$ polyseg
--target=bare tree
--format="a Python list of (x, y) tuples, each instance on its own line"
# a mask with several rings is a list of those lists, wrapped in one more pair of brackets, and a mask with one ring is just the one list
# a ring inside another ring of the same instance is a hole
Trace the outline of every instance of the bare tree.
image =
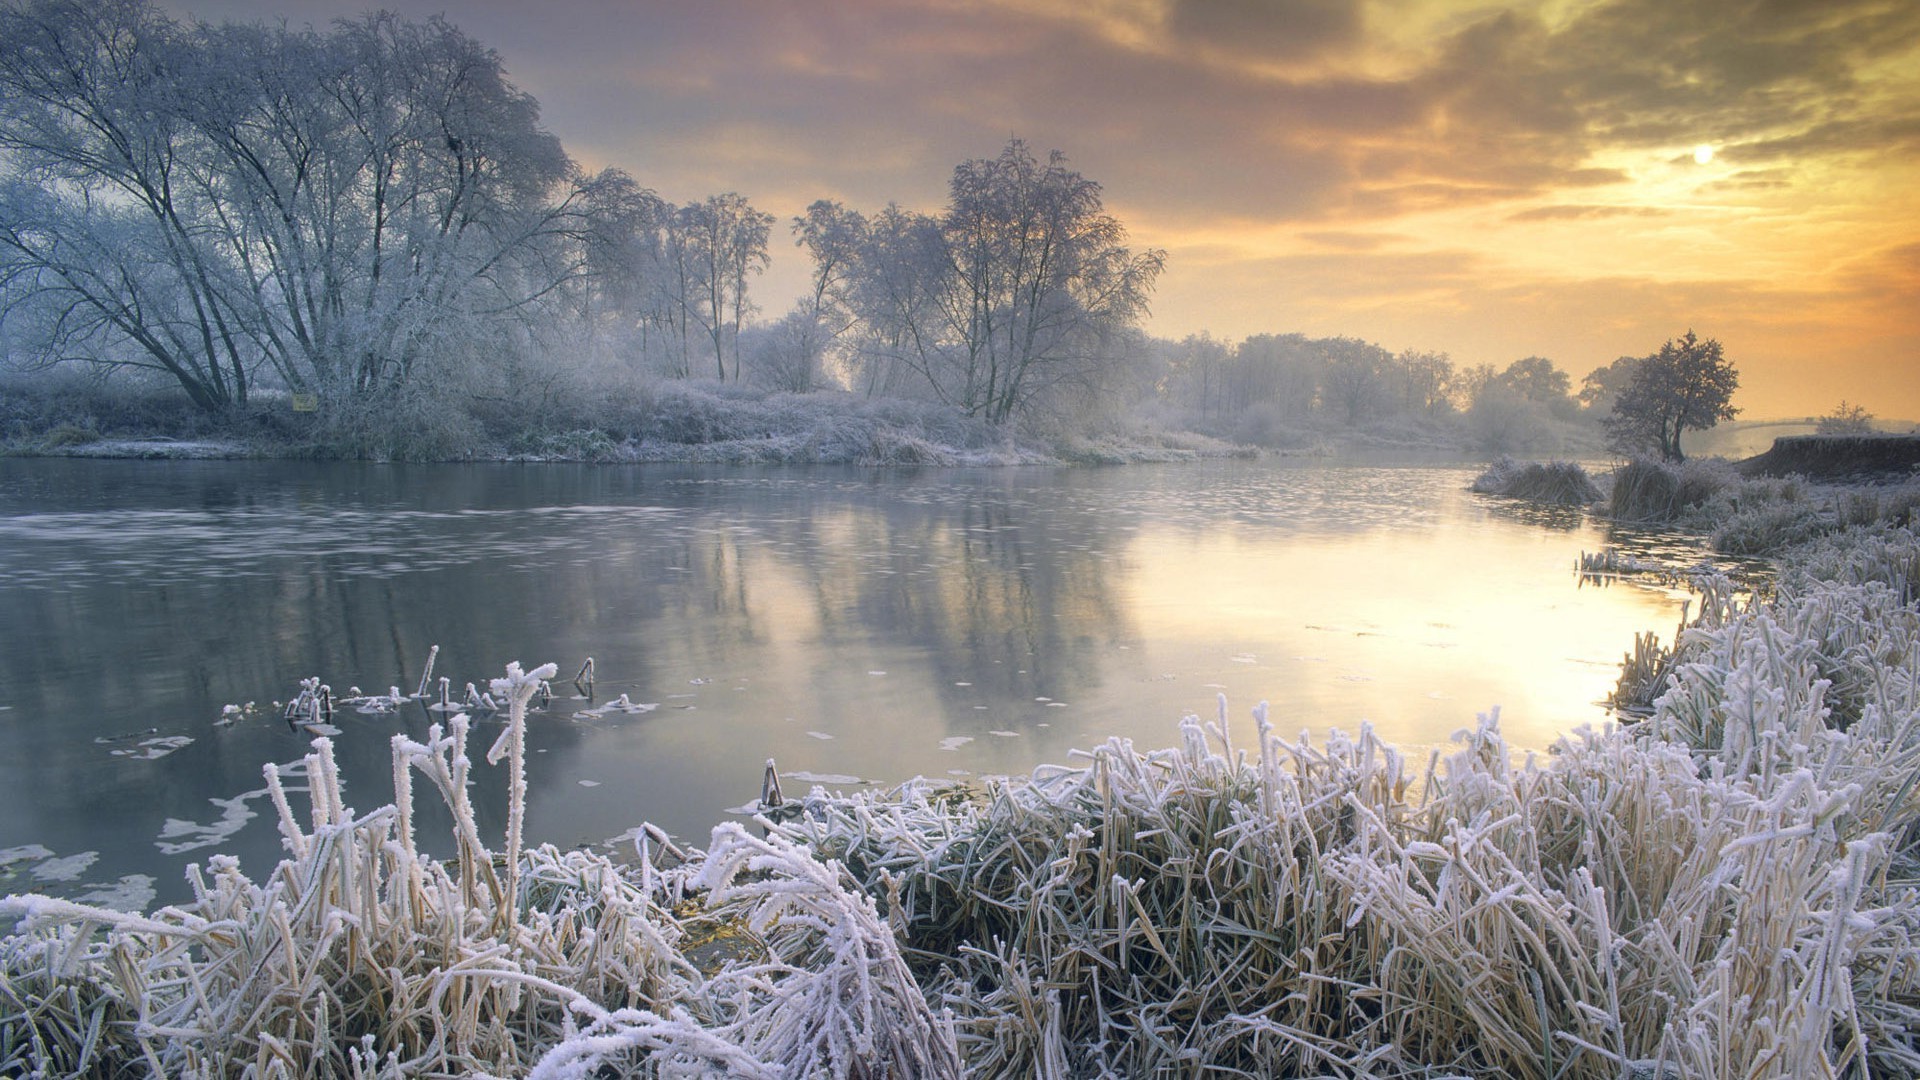
[(711, 348), (718, 380), (729, 378), (729, 358), (733, 364), (733, 377), (738, 378), (738, 336), (746, 315), (753, 309), (748, 297), (748, 277), (765, 270), (772, 216), (753, 209), (745, 198), (735, 193), (726, 193), (682, 206), (673, 216), (668, 247), (671, 268), (663, 280), (667, 282), (685, 357), (686, 341), (696, 327)]

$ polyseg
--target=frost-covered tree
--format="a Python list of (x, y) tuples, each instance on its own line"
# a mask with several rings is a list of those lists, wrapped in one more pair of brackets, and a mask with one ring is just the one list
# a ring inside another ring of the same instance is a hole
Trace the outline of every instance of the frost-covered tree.
[(1587, 415), (1603, 418), (1612, 414), (1614, 404), (1632, 381), (1644, 357), (1623, 356), (1603, 367), (1597, 368), (1584, 376), (1576, 400)]
[(1850, 435), (1871, 434), (1874, 430), (1873, 415), (1861, 405), (1851, 405), (1843, 399), (1831, 412), (1818, 418), (1816, 422), (1816, 433), (1823, 435)]
[(809, 206), (805, 214), (792, 220), (795, 243), (810, 255), (813, 267), (807, 290), (784, 321), (791, 325), (793, 354), (782, 367), (785, 378), (777, 381), (783, 388), (802, 392), (813, 388), (827, 364), (827, 353), (854, 325), (852, 292), (867, 227), (864, 216), (831, 200), (819, 200)]
[(1548, 358), (1532, 356), (1511, 363), (1499, 376), (1499, 381), (1519, 396), (1529, 401), (1551, 407), (1567, 403), (1571, 392), (1571, 380), (1568, 374), (1560, 370)]
[(1455, 376), (1454, 363), (1445, 352), (1418, 351), (1409, 349), (1396, 356), (1393, 361), (1402, 390), (1402, 404), (1406, 411), (1430, 414), (1442, 412), (1450, 408), (1450, 394)]
[(739, 379), (738, 338), (746, 316), (754, 309), (748, 297), (748, 277), (763, 272), (768, 264), (768, 243), (773, 216), (754, 209), (744, 196), (730, 192), (685, 205), (675, 214), (673, 223), (679, 283), (686, 291), (678, 298), (685, 321), (683, 327), (697, 328), (711, 348), (719, 381), (729, 378), (728, 362), (731, 357), (733, 378)]
[(1124, 226), (1104, 210), (1100, 186), (1068, 168), (1057, 150), (1043, 162), (1016, 138), (995, 158), (966, 161), (953, 171), (946, 209), (937, 217), (890, 207), (867, 222), (845, 295), (860, 326), (863, 380), (870, 389), (910, 371), (929, 395), (995, 423), (1008, 422), (1044, 394), (1079, 394), (1104, 382), (1103, 363), (1136, 351), (1132, 330), (1143, 315), (1165, 253), (1126, 248)]
[(1666, 460), (1682, 461), (1681, 435), (1687, 430), (1705, 430), (1739, 413), (1729, 402), (1738, 385), (1738, 374), (1724, 356), (1721, 344), (1715, 339), (1700, 340), (1691, 329), (1681, 338), (1667, 341), (1658, 352), (1645, 358), (1636, 368), (1633, 379), (1621, 393), (1605, 423), (1611, 447), (1624, 453), (1657, 452)]
[(1392, 355), (1377, 345), (1357, 339), (1337, 338), (1321, 341), (1320, 346), (1327, 358), (1322, 387), (1323, 402), (1340, 416), (1347, 426), (1356, 426), (1390, 408), (1395, 396), (1391, 384), (1393, 374)]
[(369, 395), (419, 379), (423, 367), (530, 331), (588, 270), (587, 250), (624, 185), (618, 174), (585, 177), (538, 122), (537, 104), (507, 80), (499, 57), (439, 18), (415, 23), (385, 13), (338, 24), (327, 33), (252, 25), (178, 23), (144, 0), (8, 0), (0, 8), (0, 273), (7, 309), (40, 328), (43, 355), (162, 370), (205, 409), (243, 402), (259, 378), (330, 396)]

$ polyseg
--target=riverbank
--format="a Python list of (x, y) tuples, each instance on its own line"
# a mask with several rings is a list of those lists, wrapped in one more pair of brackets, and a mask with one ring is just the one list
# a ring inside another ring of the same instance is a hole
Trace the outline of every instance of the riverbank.
[[(641, 830), (631, 859), (518, 845), (524, 712), (516, 710), (488, 758), (508, 762), (509, 812), (504, 843), (475, 823), (464, 720), (394, 743), (394, 802), (363, 814), (347, 808), (326, 739), (296, 768), (269, 775), (289, 861), (257, 882), (221, 855), (196, 874), (194, 901), (137, 916), (22, 895), (0, 904), (0, 1071), (147, 1068), (163, 1073), (287, 1067), (291, 1074), (586, 1076), (602, 1065), (759, 1075), (1136, 1075), (1203, 1064), (1259, 1074), (1627, 1076), (1909, 1074), (1920, 1067), (1920, 912), (1915, 837), (1920, 831), (1920, 542), (1909, 527), (1834, 536), (1786, 556), (1772, 597), (1747, 603), (1710, 586), (1651, 715), (1637, 725), (1571, 734), (1552, 755), (1518, 764), (1491, 715), (1421, 768), (1367, 732), (1319, 746), (1285, 739), (1262, 720), (1256, 746), (1227, 745), (1224, 725), (1188, 720), (1175, 749), (1143, 753), (1114, 740), (1066, 767), (978, 787), (923, 781), (884, 793), (790, 795), (753, 829), (724, 825), (697, 851)], [(413, 833), (428, 820), (451, 821), (459, 856), (449, 864), (419, 855)], [(530, 684), (511, 672), (494, 691), (511, 701)]]
[(1189, 432), (1130, 424), (1035, 426), (996, 425), (935, 403), (863, 397), (845, 392), (770, 393), (716, 384), (665, 381), (590, 400), (479, 401), (441, 409), (428, 402), (398, 402), (374, 409), (299, 412), (285, 396), (213, 418), (132, 393), (95, 390), (56, 393), (7, 388), (0, 392), (0, 455), (159, 459), (258, 459), (735, 464), (935, 465), (970, 466), (1155, 462), (1255, 456), (1256, 449)]
[[(1438, 456), (1483, 460), (1484, 441), (1464, 415), (1395, 416), (1346, 425), (1323, 415), (1238, 429), (1149, 408), (1146, 419), (1036, 417), (995, 425), (938, 403), (825, 391), (800, 394), (681, 379), (611, 387), (590, 395), (560, 386), (519, 396), (443, 402), (407, 399), (336, 406), (266, 394), (221, 416), (206, 415), (162, 394), (87, 384), (52, 386), (0, 382), (0, 455), (120, 458), (229, 458), (443, 462), (499, 461), (726, 464), (951, 465), (1111, 464), (1261, 456)], [(1557, 419), (1530, 429), (1528, 449), (1590, 456), (1602, 446), (1597, 427)]]
[[(1779, 440), (1769, 453), (1735, 463), (1720, 459), (1693, 459), (1677, 464), (1639, 458), (1595, 477), (1573, 462), (1523, 463), (1501, 458), (1470, 485), (1475, 492), (1547, 505), (1591, 508), (1595, 514), (1618, 525), (1678, 527), (1710, 537), (1714, 550), (1727, 555), (1766, 556), (1848, 529), (1881, 525), (1908, 526), (1920, 515), (1920, 477), (1907, 463), (1910, 455), (1920, 461), (1920, 440), (1904, 436), (1850, 437), (1812, 436)], [(1814, 476), (1782, 471), (1800, 466), (1810, 466)]]

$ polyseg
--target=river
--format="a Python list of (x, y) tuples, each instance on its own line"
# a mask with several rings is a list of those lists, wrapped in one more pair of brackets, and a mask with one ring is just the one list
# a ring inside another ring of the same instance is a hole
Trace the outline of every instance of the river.
[[(226, 850), (258, 881), (281, 853), (261, 766), (299, 760), (312, 733), (290, 730), (275, 707), (317, 675), (341, 696), (416, 689), (430, 646), (440, 646), (435, 675), (483, 686), (510, 661), (559, 664), (555, 702), (529, 719), (530, 839), (569, 845), (607, 840), (645, 819), (698, 844), (712, 824), (757, 795), (764, 760), (777, 759), (788, 788), (1023, 773), (1115, 736), (1148, 748), (1175, 744), (1182, 714), (1212, 715), (1226, 694), (1237, 745), (1252, 745), (1251, 707), (1266, 699), (1279, 730), (1320, 739), (1368, 722), (1419, 760), (1494, 704), (1513, 743), (1544, 749), (1561, 733), (1606, 719), (1600, 704), (1636, 631), (1674, 627), (1680, 595), (1636, 586), (1580, 587), (1572, 564), (1610, 539), (1579, 512), (1529, 509), (1467, 493), (1474, 467), (1237, 461), (1099, 468), (920, 469), (179, 462), (0, 459), (0, 892), (47, 891), (130, 907), (184, 898), (183, 868)], [(394, 712), (336, 711), (333, 738), (353, 804), (365, 811), (391, 799), (390, 738), (444, 718), (414, 702)], [(480, 760), (500, 720), (478, 719), (475, 800), (495, 842), (504, 819), (504, 783)], [(590, 699), (566, 681), (591, 655), (597, 676)], [(624, 694), (640, 711), (604, 709)]]

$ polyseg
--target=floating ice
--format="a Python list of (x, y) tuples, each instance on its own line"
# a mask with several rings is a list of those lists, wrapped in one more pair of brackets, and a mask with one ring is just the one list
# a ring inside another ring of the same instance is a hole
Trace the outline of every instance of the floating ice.
[(808, 731), (807, 734), (811, 737), (816, 739), (829, 741), (835, 739), (834, 735), (817, 731)]
[(106, 884), (89, 884), (88, 890), (73, 897), (75, 902), (95, 905), (118, 911), (138, 914), (145, 911), (153, 902), (157, 894), (154, 877), (142, 874), (132, 874), (121, 877), (117, 882)]
[(939, 749), (945, 751), (953, 751), (964, 745), (974, 741), (973, 737), (967, 736), (950, 736), (940, 740)]
[(987, 733), (993, 736), (1005, 738), (1016, 738), (1020, 736), (1018, 732), (1006, 730), (991, 730)]
[(0, 850), (0, 869), (17, 862), (50, 858), (54, 854), (50, 849), (38, 844), (29, 844)]
[(267, 789), (262, 788), (227, 799), (215, 798), (207, 800), (222, 810), (220, 818), (208, 824), (168, 818), (155, 844), (161, 852), (171, 855), (219, 845), (242, 829), (248, 821), (258, 815), (245, 804), (250, 800), (267, 796)]
[(154, 737), (142, 740), (133, 747), (111, 750), (112, 755), (127, 757), (139, 760), (154, 760), (169, 755), (194, 742), (193, 738), (183, 735)]
[(85, 851), (70, 856), (47, 858), (29, 868), (28, 873), (36, 879), (43, 881), (69, 882), (78, 880), (99, 857), (99, 852)]
[(783, 778), (811, 783), (845, 785), (865, 783), (861, 777), (843, 774), (817, 773), (801, 770), (786, 772)]
[(580, 786), (589, 788), (601, 786), (601, 781), (582, 779), (576, 782)]

